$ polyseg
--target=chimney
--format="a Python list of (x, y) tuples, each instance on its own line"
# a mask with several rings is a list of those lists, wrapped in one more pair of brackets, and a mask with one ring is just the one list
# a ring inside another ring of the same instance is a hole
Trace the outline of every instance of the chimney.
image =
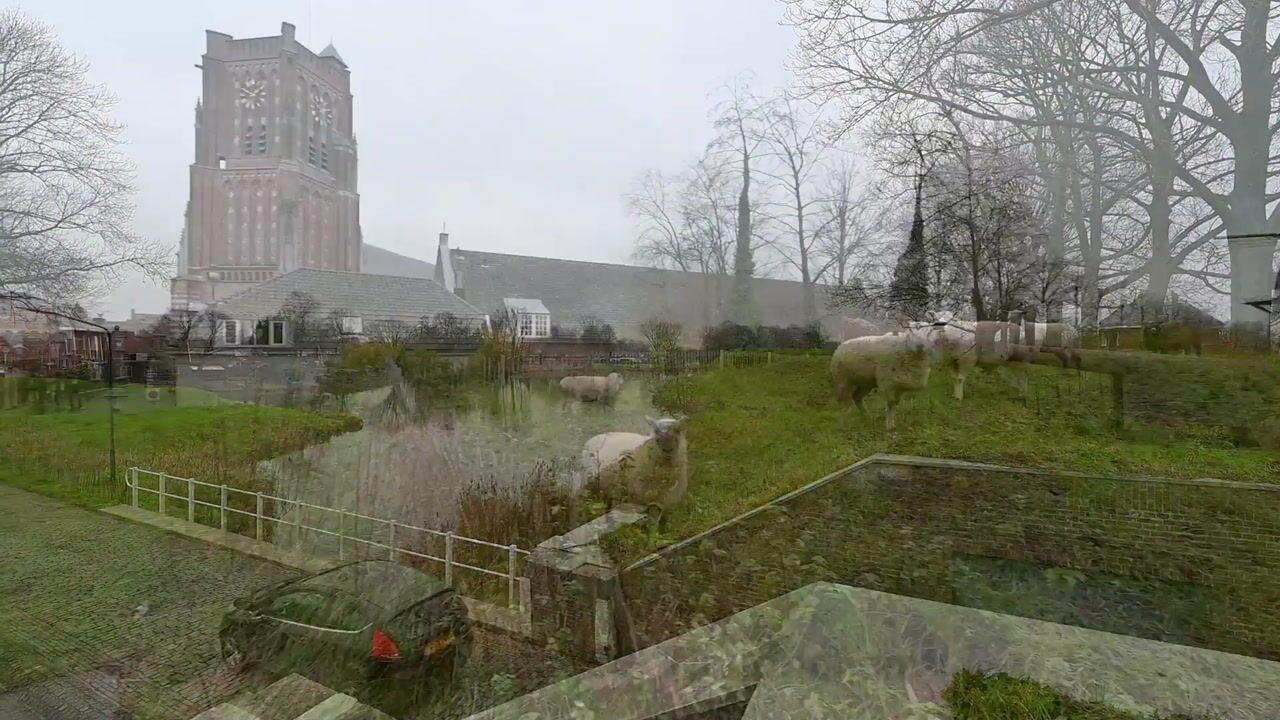
[(457, 294), (456, 283), (456, 277), (452, 264), (449, 243), (449, 237), (447, 232), (440, 232), (439, 237), (438, 248), (435, 267), (433, 274), (435, 280), (446, 288), (449, 292)]
[(295, 37), (295, 27), (293, 24), (286, 22), (282, 22), (281, 27), (281, 34), (286, 42), (286, 44), (292, 42)]

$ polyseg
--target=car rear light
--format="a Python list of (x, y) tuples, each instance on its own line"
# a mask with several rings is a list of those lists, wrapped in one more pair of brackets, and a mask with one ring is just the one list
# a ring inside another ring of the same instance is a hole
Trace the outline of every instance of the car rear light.
[(401, 653), (399, 647), (392, 638), (379, 629), (376, 629), (373, 635), (371, 653), (373, 659), (382, 662), (391, 662), (401, 660)]

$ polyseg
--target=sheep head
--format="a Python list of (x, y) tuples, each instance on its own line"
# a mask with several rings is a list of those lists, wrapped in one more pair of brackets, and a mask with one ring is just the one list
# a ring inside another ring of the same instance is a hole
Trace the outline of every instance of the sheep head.
[(610, 390), (615, 392), (623, 385), (623, 378), (618, 372), (611, 372), (607, 377), (607, 384)]
[(662, 450), (667, 452), (675, 450), (683, 433), (683, 418), (678, 419), (667, 417), (656, 419), (645, 416), (651, 427), (651, 437), (656, 445)]

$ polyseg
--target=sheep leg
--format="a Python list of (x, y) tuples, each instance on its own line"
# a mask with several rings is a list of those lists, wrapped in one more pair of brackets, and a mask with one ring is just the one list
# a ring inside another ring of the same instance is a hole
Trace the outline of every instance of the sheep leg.
[(966, 374), (964, 370), (957, 370), (955, 379), (954, 390), (954, 397), (957, 402), (963, 402), (964, 396), (964, 391), (966, 378)]
[(895, 410), (897, 402), (897, 397), (886, 396), (886, 417), (885, 415), (886, 429), (889, 432), (894, 432), (896, 425), (896, 415)]

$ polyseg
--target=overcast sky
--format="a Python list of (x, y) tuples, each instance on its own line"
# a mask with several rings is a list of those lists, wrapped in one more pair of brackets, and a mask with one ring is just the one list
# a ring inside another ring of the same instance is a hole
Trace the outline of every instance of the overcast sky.
[[(163, 0), (48, 0), (22, 3), (26, 11), (53, 26), (65, 46), (90, 61), (92, 78), (118, 95), (117, 117), (127, 125), (127, 150), (138, 170), (136, 231), (177, 246), (193, 152), (193, 107), (200, 91), (199, 63), (207, 28), (242, 37), (277, 35), (282, 21), (295, 23), (299, 40), (318, 52), (331, 39), (352, 71), (363, 239), (392, 250), (434, 262), (437, 233), (446, 221), (454, 247), (612, 262), (628, 260), (636, 232), (620, 198), (643, 169), (679, 170), (696, 157), (710, 137), (710, 96), (738, 72), (753, 71), (760, 89), (786, 84), (785, 62), (794, 34), (780, 24), (783, 8), (777, 0), (647, 0), (643, 2), (523, 0), (396, 2), (316, 0), (222, 0), (201, 4)], [(158, 312), (167, 305), (168, 287), (133, 278), (99, 305), (114, 320), (131, 310)]]

